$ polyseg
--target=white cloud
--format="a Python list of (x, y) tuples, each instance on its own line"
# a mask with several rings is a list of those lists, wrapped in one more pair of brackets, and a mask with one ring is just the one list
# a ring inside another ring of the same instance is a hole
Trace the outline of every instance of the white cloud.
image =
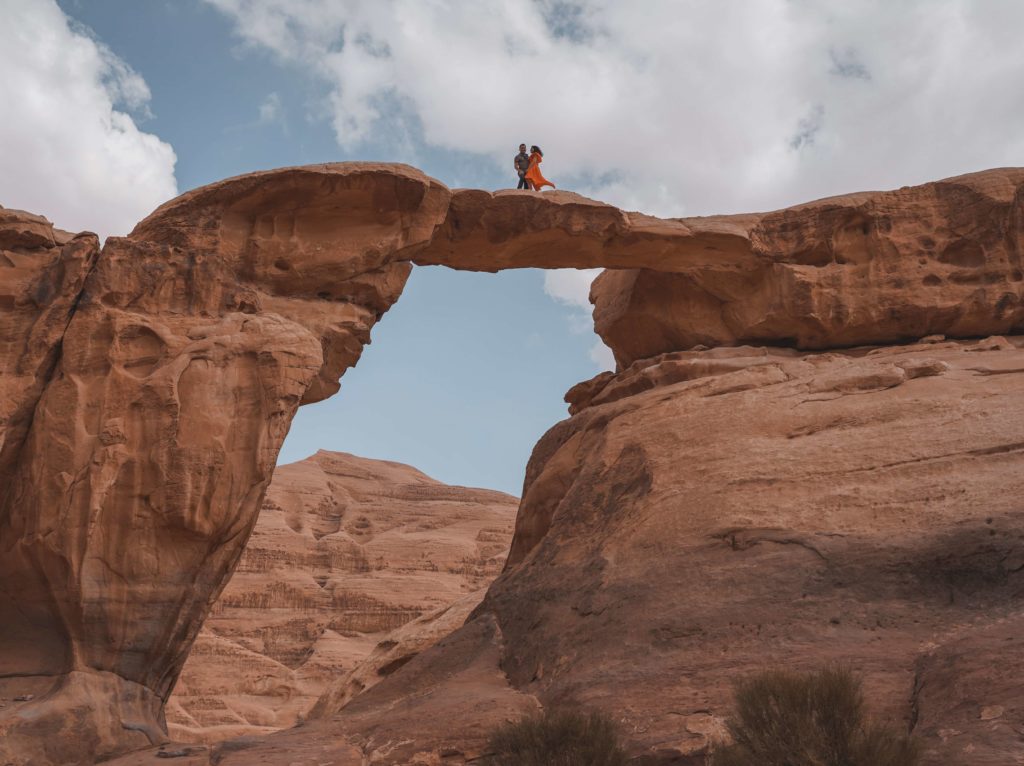
[(1014, 0), (924, 0), (847, 2), (843, 0), (646, 0), (641, 4), (604, 0), (485, 0), (469, 3), (436, 0), (207, 0), (233, 19), (242, 38), (307, 67), (331, 86), (332, 120), (340, 142), (349, 147), (394, 131), (396, 122), (414, 126), (428, 145), (491, 156), (495, 167), (508, 165), (506, 154), (524, 137), (545, 147), (547, 176), (624, 206), (673, 215), (765, 209), (837, 192), (902, 185), (989, 166), (1018, 163), (1024, 154), (1024, 90), (1024, 57), (1019, 55), (1019, 30), (1024, 27), (1024, 4)]
[[(571, 328), (578, 333), (593, 333), (593, 325), (589, 315), (591, 305), (589, 299), (590, 285), (602, 270), (598, 269), (559, 269), (544, 271), (544, 292), (555, 300), (571, 309), (569, 320)], [(589, 358), (602, 370), (615, 370), (614, 358), (610, 349), (601, 341), (597, 340), (589, 351)]]
[(544, 272), (544, 289), (547, 294), (559, 302), (572, 307), (590, 310), (589, 293), (591, 283), (601, 271), (600, 269), (557, 269)]
[(259, 110), (259, 124), (265, 124), (274, 123), (281, 119), (283, 113), (281, 100), (279, 94), (275, 92), (271, 92), (260, 105)]
[[(1024, 153), (1024, 64), (1019, 37), (1024, 25), (1024, 4), (1018, 0), (861, 0), (644, 0), (643, 4), (608, 0), (348, 0), (207, 0), (232, 19), (241, 38), (311, 72), (329, 86), (332, 121), (339, 143), (349, 148), (372, 142), (376, 150), (411, 133), (430, 147), (479, 155), (501, 170), (522, 139), (545, 148), (545, 175), (559, 184), (624, 207), (666, 216), (765, 210), (847, 191), (898, 187), (988, 167), (1021, 164)], [(583, 285), (556, 275), (546, 281), (548, 292), (563, 302), (579, 303)]]
[(0, 35), (0, 100), (6, 107), (0, 123), (0, 204), (45, 215), (62, 229), (95, 231), (102, 236), (127, 233), (135, 223), (177, 192), (174, 174), (175, 154), (170, 146), (152, 134), (141, 131), (129, 111), (143, 118), (148, 115), (149, 91), (144, 79), (86, 31), (72, 24), (53, 0), (5, 0)]

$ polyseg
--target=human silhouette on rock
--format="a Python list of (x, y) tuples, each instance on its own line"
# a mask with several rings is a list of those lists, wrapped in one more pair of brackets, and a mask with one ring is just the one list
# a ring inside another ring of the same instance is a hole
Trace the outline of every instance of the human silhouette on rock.
[(525, 190), (530, 188), (526, 175), (529, 168), (530, 161), (527, 153), (525, 144), (520, 144), (519, 148), (519, 152), (514, 158), (514, 167), (518, 174), (519, 178), (517, 189)]
[(555, 189), (555, 184), (545, 179), (540, 170), (539, 166), (543, 159), (543, 151), (537, 146), (533, 144), (529, 158), (529, 164), (525, 176), (532, 190), (539, 191), (545, 186), (549, 186)]

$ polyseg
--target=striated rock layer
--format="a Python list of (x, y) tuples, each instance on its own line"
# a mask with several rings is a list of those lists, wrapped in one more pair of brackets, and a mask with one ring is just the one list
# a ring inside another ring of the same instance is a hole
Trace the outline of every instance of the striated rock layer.
[[(1008, 500), (1019, 487), (1015, 344), (994, 342), (1000, 373), (971, 371), (973, 352), (951, 347), (928, 374), (913, 365), (918, 350), (896, 347), (879, 355), (802, 355), (764, 349), (642, 361), (696, 347), (749, 343), (810, 349), (901, 342), (936, 333), (961, 338), (1022, 330), (1023, 169), (996, 170), (892, 192), (849, 195), (767, 214), (659, 220), (567, 194), (456, 192), (404, 165), (338, 164), (255, 173), (195, 190), (161, 207), (126, 238), (69, 237), (33, 216), (3, 210), (0, 219), (0, 395), (0, 698), (31, 698), (0, 710), (0, 762), (83, 763), (164, 739), (163, 708), (204, 619), (240, 558), (295, 409), (335, 393), (340, 375), (357, 361), (372, 326), (399, 296), (412, 262), (490, 271), (523, 266), (615, 269), (594, 284), (595, 326), (616, 353), (621, 372), (575, 389), (572, 417), (541, 441), (530, 468), (508, 575), (493, 588), (478, 619), (343, 709), (359, 750), (392, 759), (437, 733), (437, 720), (464, 721), (464, 732), (450, 734), (460, 753), (507, 713), (570, 698), (610, 707), (601, 689), (620, 688), (634, 747), (690, 752), (717, 726), (726, 676), (774, 657), (798, 665), (795, 645), (817, 660), (846, 648), (890, 678), (914, 656), (909, 647), (928, 629), (936, 641), (969, 618), (945, 582), (965, 571), (968, 610), (983, 604), (982, 618), (1009, 602), (1017, 571), (985, 558), (1003, 527), (982, 531), (977, 518), (1016, 524)], [(819, 618), (856, 619), (858, 645), (869, 645), (867, 605), (877, 601), (878, 655), (863, 654)], [(688, 733), (669, 748), (669, 723), (658, 710), (670, 701)], [(649, 703), (630, 701), (638, 682), (655, 691)], [(826, 605), (803, 621), (805, 596)], [(752, 364), (757, 354), (780, 357), (777, 364)], [(656, 676), (690, 679), (659, 688)], [(662, 656), (661, 639), (685, 649)]]
[(252, 535), (232, 579), (212, 609), (186, 663), (167, 707), (169, 733), (174, 740), (206, 742), (278, 729), (294, 724), (334, 681), (351, 697), (392, 672), (430, 643), (456, 628), (483, 596), (483, 590), (499, 573), (511, 540), (517, 499), (498, 492), (445, 485), (406, 465), (323, 451), (303, 461), (277, 468)]

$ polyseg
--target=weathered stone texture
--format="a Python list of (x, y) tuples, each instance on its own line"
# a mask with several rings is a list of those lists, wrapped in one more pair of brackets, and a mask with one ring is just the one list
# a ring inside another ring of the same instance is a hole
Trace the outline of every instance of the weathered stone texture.
[(338, 688), (338, 705), (377, 682), (434, 641), (455, 629), (481, 600), (484, 588), (500, 573), (510, 543), (518, 499), (498, 492), (443, 484), (408, 466), (323, 450), (308, 459), (276, 469), (253, 532), (233, 577), (208, 615), (167, 706), (169, 733), (176, 740), (206, 742), (281, 729), (297, 722), (329, 687)]
[[(0, 209), (0, 638), (0, 697), (36, 696), (0, 710), (0, 762), (85, 762), (163, 739), (163, 708), (198, 631), (241, 556), (296, 407), (328, 397), (369, 340), (370, 328), (398, 297), (413, 262), (487, 271), (520, 267), (609, 268), (593, 287), (596, 329), (614, 351), (620, 370), (575, 387), (568, 396), (573, 415), (541, 440), (530, 464), (508, 568), (468, 624), (357, 697), (335, 688), (319, 722), (213, 758), (223, 764), (374, 757), (381, 764), (479, 755), (488, 727), (516, 712), (566, 701), (605, 708), (620, 717), (636, 754), (693, 760), (720, 730), (732, 678), (776, 662), (806, 668), (830, 658), (851, 659), (864, 673), (882, 714), (921, 728), (934, 764), (965, 764), (976, 751), (995, 764), (1020, 726), (1019, 687), (967, 660), (964, 647), (1002, 647), (1016, 663), (1014, 643), (998, 639), (1020, 613), (1021, 372), (1024, 323), (1024, 169), (1000, 169), (889, 192), (856, 193), (765, 214), (660, 220), (563, 193), (454, 191), (404, 165), (337, 164), (255, 173), (198, 189), (164, 205), (125, 238), (71, 237), (32, 215)], [(967, 677), (978, 717), (930, 691), (952, 683), (949, 666)], [(959, 340), (917, 344), (933, 334)]]

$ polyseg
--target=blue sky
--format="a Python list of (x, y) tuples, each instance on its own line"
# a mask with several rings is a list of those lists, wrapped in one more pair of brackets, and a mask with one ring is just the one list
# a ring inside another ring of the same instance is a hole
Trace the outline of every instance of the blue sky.
[[(341, 392), (330, 400), (300, 409), (281, 455), (280, 463), (300, 459), (322, 448), (406, 462), (445, 482), (494, 488), (518, 495), (529, 451), (547, 428), (565, 416), (564, 390), (599, 371), (589, 354), (596, 338), (573, 318), (581, 313), (559, 304), (543, 291), (543, 273), (531, 269), (494, 275), (457, 272), (441, 268), (416, 268), (402, 297), (377, 327), (360, 363), (343, 378)], [(145, 79), (151, 93), (148, 117), (139, 120), (140, 126), (172, 146), (177, 157), (175, 172), (179, 191), (256, 169), (328, 161), (394, 159), (387, 146), (370, 144), (348, 149), (339, 146), (329, 120), (317, 117), (318, 103), (326, 97), (326, 87), (258, 49), (244, 49), (232, 36), (229, 20), (207, 4), (195, 2), (128, 2), (124, 0), (64, 0), (59, 4)], [(450, 184), (496, 189), (509, 182), (495, 167), (448, 151), (421, 149), (414, 160), (422, 170)], [(274, 115), (259, 112), (272, 93), (277, 95)], [(515, 146), (506, 151), (510, 165)]]
[[(494, 189), (511, 185), (510, 158), (521, 141), (545, 147), (545, 175), (564, 187), (631, 209), (670, 216), (771, 209), (846, 191), (897, 187), (994, 166), (1024, 164), (1024, 56), (1019, 55), (1024, 6), (1019, 0), (760, 0), (306, 0), (0, 0), (0, 102), (11, 106), (0, 120), (0, 204), (43, 213), (63, 228), (118, 235), (174, 194), (232, 175), (277, 166), (340, 160), (408, 161), (450, 185)], [(528, 454), (544, 430), (564, 416), (563, 391), (598, 372), (608, 357), (590, 330), (586, 294), (593, 273), (522, 271), (491, 275), (416, 268), (401, 300), (374, 330), (374, 341), (332, 400), (300, 410), (281, 457), (290, 462), (323, 447), (407, 462), (446, 482), (492, 487), (518, 494)]]

